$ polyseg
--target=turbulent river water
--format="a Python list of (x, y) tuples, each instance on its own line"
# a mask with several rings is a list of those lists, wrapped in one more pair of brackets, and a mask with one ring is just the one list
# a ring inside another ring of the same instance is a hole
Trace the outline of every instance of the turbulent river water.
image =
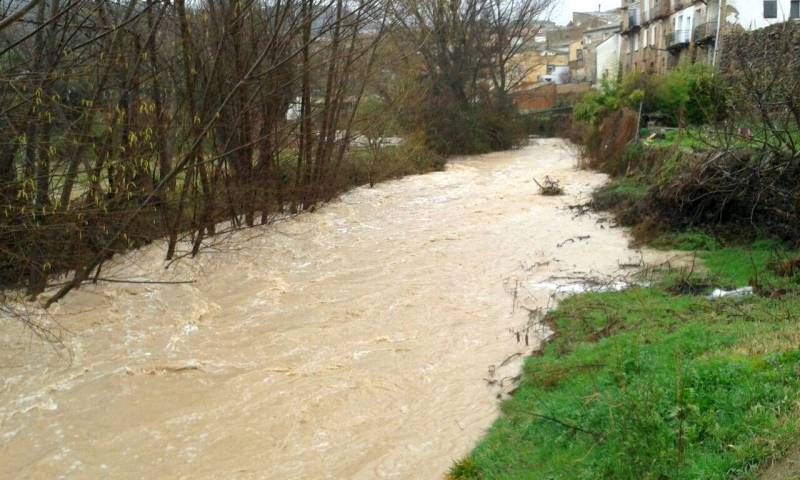
[[(441, 479), (453, 460), (465, 455), (497, 416), (498, 395), (518, 372), (521, 356), (537, 345), (539, 338), (530, 338), (529, 346), (515, 334), (528, 324), (530, 309), (546, 306), (555, 288), (576, 276), (610, 274), (639, 254), (628, 249), (624, 231), (606, 226), (593, 215), (576, 216), (568, 209), (605, 180), (605, 176), (575, 168), (576, 154), (561, 140), (539, 140), (517, 151), (453, 160), (446, 171), (411, 177), (353, 191), (320, 209), (265, 227), (238, 232), (194, 259), (163, 268), (164, 245), (156, 244), (114, 260), (102, 275), (119, 279), (194, 280), (191, 284), (102, 284), (85, 286), (51, 309), (49, 318), (64, 327), (63, 346), (45, 345), (13, 321), (0, 322), (0, 478), (96, 478)], [(533, 178), (558, 178), (568, 195), (541, 197)]]

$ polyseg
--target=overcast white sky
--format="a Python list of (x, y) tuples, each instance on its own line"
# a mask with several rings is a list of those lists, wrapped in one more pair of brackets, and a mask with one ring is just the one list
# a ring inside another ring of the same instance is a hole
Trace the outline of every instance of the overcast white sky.
[(554, 9), (552, 20), (559, 24), (567, 24), (571, 19), (571, 15), (573, 11), (596, 11), (601, 4), (601, 10), (606, 10), (619, 7), (621, 3), (620, 0), (556, 0), (557, 3)]

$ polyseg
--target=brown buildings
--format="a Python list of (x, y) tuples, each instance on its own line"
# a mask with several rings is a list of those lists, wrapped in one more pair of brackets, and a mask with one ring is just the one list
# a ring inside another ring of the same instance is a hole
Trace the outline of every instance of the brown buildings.
[(692, 62), (713, 63), (718, 24), (719, 0), (628, 0), (623, 7), (623, 20), (620, 59), (623, 75), (637, 71), (652, 73), (663, 73), (676, 66), (685, 59)]
[(622, 21), (620, 49), (620, 62), (623, 75), (633, 72), (663, 73), (682, 62), (716, 64), (721, 47), (720, 39), (726, 30), (732, 28), (757, 29), (771, 24), (800, 18), (800, 0), (622, 0)]

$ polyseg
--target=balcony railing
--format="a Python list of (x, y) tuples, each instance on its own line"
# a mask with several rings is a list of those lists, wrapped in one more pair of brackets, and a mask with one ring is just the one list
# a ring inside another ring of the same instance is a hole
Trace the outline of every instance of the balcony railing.
[(679, 48), (690, 43), (692, 31), (690, 30), (674, 30), (676, 31), (666, 32), (666, 44), (668, 48)]
[(699, 44), (705, 42), (714, 40), (716, 36), (717, 20), (714, 19), (707, 22), (699, 25), (694, 28), (694, 41)]

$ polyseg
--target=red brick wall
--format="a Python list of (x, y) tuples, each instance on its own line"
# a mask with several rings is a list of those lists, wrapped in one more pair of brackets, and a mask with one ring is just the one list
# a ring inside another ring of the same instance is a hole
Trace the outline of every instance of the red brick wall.
[(557, 89), (555, 84), (549, 84), (536, 88), (522, 91), (514, 93), (514, 102), (517, 108), (522, 112), (545, 110), (553, 108), (557, 103)]

